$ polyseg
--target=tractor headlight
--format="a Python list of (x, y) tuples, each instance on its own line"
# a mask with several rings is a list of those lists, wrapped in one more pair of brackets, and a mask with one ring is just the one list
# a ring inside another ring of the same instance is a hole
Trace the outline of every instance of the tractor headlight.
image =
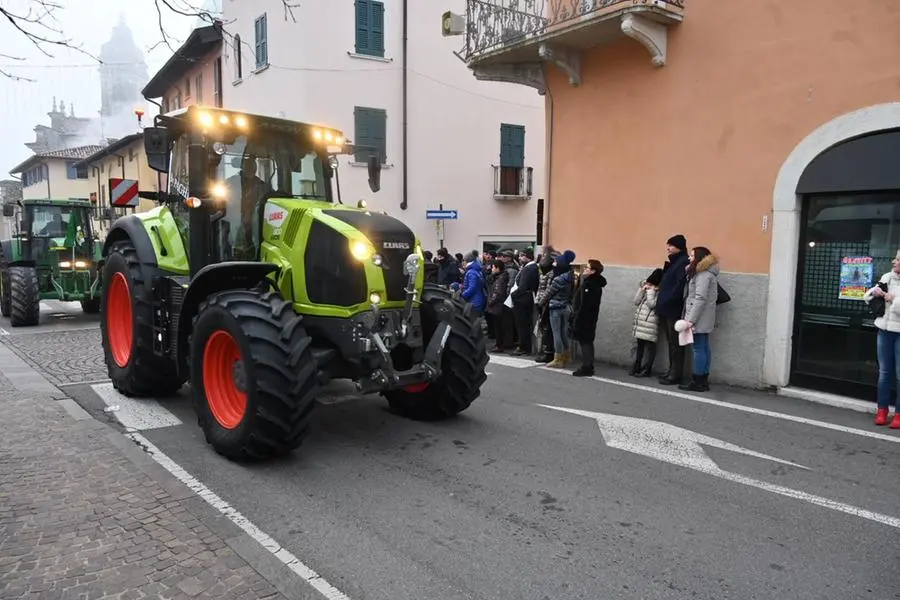
[(72, 268), (72, 262), (70, 261), (61, 261), (59, 264), (59, 268), (64, 269), (68, 269)]
[(371, 245), (361, 241), (358, 240), (350, 242), (350, 250), (353, 257), (360, 261), (366, 261), (373, 257), (374, 253), (374, 250)]
[(210, 188), (211, 196), (219, 200), (224, 200), (227, 195), (227, 190), (226, 186), (222, 183), (216, 183)]
[(382, 299), (381, 295), (377, 292), (372, 292), (369, 297), (369, 300), (371, 304), (376, 305), (380, 304), (382, 300)]
[(417, 254), (410, 254), (404, 261), (403, 269), (403, 273), (407, 275), (414, 276), (418, 273), (419, 267), (419, 258)]
[(74, 263), (75, 268), (78, 269), (84, 269), (88, 267), (88, 263), (86, 261), (80, 260), (76, 260)]
[(380, 267), (383, 265), (383, 259), (382, 255), (379, 254), (375, 254), (372, 259), (375, 266)]

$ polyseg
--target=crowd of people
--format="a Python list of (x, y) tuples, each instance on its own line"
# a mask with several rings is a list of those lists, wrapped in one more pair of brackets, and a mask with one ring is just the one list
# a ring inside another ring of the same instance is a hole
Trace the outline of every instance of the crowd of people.
[[(574, 266), (576, 254), (570, 250), (560, 252), (546, 245), (536, 257), (532, 249), (459, 253), (452, 256), (446, 248), (438, 249), (436, 256), (426, 250), (425, 281), (452, 288), (482, 316), (488, 338), (495, 342), (490, 352), (534, 357), (535, 361), (551, 368), (565, 369), (572, 359), (572, 350), (577, 342), (582, 362), (573, 372), (576, 377), (594, 376), (594, 345), (603, 291), (607, 284), (602, 263), (595, 258), (584, 262), (577, 275)], [(716, 325), (716, 306), (730, 299), (718, 282), (719, 270), (718, 259), (707, 247), (698, 246), (688, 251), (686, 238), (679, 233), (666, 241), (667, 260), (640, 282), (634, 296), (633, 350), (634, 360), (629, 374), (636, 377), (652, 377), (660, 336), (666, 340), (668, 349), (668, 369), (659, 382), (692, 391), (707, 391), (712, 356), (709, 337)], [(684, 377), (688, 346), (693, 357), (690, 381)]]

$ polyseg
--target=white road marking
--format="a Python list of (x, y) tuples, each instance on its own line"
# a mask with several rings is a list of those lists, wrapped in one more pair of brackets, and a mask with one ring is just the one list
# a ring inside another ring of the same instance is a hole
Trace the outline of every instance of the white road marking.
[(104, 402), (110, 409), (118, 407), (111, 411), (120, 423), (129, 431), (138, 431), (176, 426), (182, 423), (176, 416), (152, 399), (136, 399), (125, 396), (116, 391), (111, 383), (104, 383), (91, 386), (93, 390)]
[(545, 408), (574, 414), (594, 419), (597, 423), (607, 446), (690, 469), (722, 479), (755, 488), (900, 529), (900, 518), (890, 516), (808, 493), (722, 470), (703, 450), (700, 444), (724, 449), (805, 469), (800, 465), (762, 454), (695, 432), (657, 421), (539, 404)]
[(245, 517), (240, 512), (218, 496), (186, 471), (139, 433), (130, 433), (126, 435), (145, 449), (152, 458), (209, 504), (259, 543), (294, 573), (302, 578), (324, 597), (329, 600), (350, 600), (348, 596), (336, 588)]
[[(900, 436), (879, 433), (816, 420), (769, 410), (756, 408), (667, 389), (663, 389), (650, 386), (596, 376), (592, 376), (592, 380), (630, 389), (683, 399), (699, 403), (775, 418), (854, 435), (895, 443), (900, 443)], [(524, 360), (512, 357), (500, 357), (502, 361), (495, 361), (499, 364), (519, 368), (531, 367), (550, 372), (569, 374), (570, 371), (550, 368)], [(491, 356), (493, 362), (496, 356)]]
[(514, 368), (522, 368), (533, 367), (541, 363), (536, 363), (532, 360), (522, 359), (515, 357), (493, 354), (489, 356), (490, 362)]

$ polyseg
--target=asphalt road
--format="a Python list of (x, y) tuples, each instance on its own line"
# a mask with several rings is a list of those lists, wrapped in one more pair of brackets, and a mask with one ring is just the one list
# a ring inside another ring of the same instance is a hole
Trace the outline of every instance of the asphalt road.
[[(287, 458), (254, 468), (229, 463), (205, 445), (187, 395), (142, 404), (159, 409), (139, 432), (169, 457), (352, 600), (583, 599), (881, 599), (900, 598), (895, 574), (900, 563), (900, 434), (873, 426), (868, 415), (753, 392), (719, 389), (706, 396), (712, 403), (531, 368), (509, 360), (493, 364), (481, 399), (456, 420), (433, 424), (416, 423), (391, 415), (377, 397), (358, 398), (345, 386), (334, 386), (315, 412), (314, 431), (300, 450)], [(133, 407), (109, 394), (93, 367), (67, 375), (52, 356), (65, 353), (73, 365), (95, 365), (100, 352), (97, 330), (66, 331), (53, 325), (22, 337), (13, 334), (2, 339), (21, 356), (63, 383), (65, 391), (97, 418), (119, 428)], [(587, 416), (545, 407), (589, 411)]]

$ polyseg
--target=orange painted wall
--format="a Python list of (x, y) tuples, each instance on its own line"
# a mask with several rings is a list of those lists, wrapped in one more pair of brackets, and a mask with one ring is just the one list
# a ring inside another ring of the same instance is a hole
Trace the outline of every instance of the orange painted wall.
[(661, 262), (667, 237), (684, 232), (690, 245), (707, 245), (722, 257), (724, 271), (766, 273), (769, 268), (771, 234), (762, 230), (763, 215), (771, 215), (773, 186), (779, 169), (796, 144), (825, 121), (861, 107), (899, 100), (900, 84), (900, 4), (889, 0), (752, 0), (694, 0), (687, 5), (684, 22), (669, 29), (667, 67), (653, 68), (648, 51), (629, 38), (583, 54), (582, 85), (574, 88), (557, 68), (548, 65), (549, 88), (555, 104), (549, 210), (549, 242), (558, 248), (573, 248), (581, 261), (593, 256), (612, 265), (653, 265)]

